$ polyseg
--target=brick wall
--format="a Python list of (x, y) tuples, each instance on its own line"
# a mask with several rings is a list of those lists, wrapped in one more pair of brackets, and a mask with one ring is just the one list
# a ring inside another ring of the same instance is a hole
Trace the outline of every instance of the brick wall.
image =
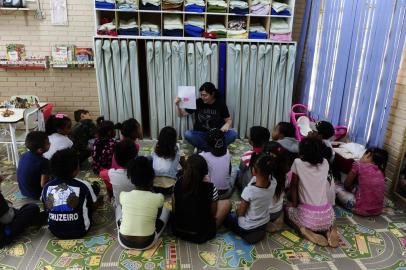
[(394, 98), (390, 114), (385, 140), (384, 147), (389, 153), (389, 159), (388, 166), (386, 171), (386, 175), (389, 180), (388, 186), (391, 186), (393, 180), (396, 176), (397, 170), (402, 157), (402, 150), (405, 150), (403, 145), (404, 141), (403, 136), (405, 131), (406, 125), (406, 47), (404, 47), (402, 60), (396, 83)]
[[(69, 26), (51, 26), (50, 0), (41, 0), (41, 4), (46, 16), (45, 20), (34, 20), (35, 11), (21, 12), (0, 11), (0, 55), (4, 57), (7, 43), (20, 43), (25, 45), (27, 56), (45, 56), (50, 55), (52, 46), (59, 44), (69, 44), (86, 47), (92, 47), (94, 30), (93, 0), (67, 0)], [(0, 70), (0, 98), (5, 99), (13, 95), (26, 94), (33, 94), (39, 96), (40, 100), (52, 102), (55, 106), (55, 112), (68, 113), (71, 117), (74, 110), (80, 108), (86, 108), (94, 115), (99, 115), (99, 109), (95, 71), (91, 69), (83, 70), (50, 69), (43, 71), (8, 71)]]

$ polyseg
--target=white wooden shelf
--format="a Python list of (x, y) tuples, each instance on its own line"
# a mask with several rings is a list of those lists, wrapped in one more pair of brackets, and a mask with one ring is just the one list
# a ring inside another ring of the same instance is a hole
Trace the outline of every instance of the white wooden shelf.
[[(139, 8), (135, 10), (121, 9), (116, 9), (94, 8), (95, 12), (95, 38), (126, 39), (179, 40), (233, 41), (252, 42), (292, 43), (295, 43), (291, 41), (269, 40), (272, 21), (279, 17), (287, 21), (290, 34), (292, 34), (292, 30), (294, 14), (295, 0), (281, 0), (277, 1), (287, 3), (290, 7), (290, 11), (291, 15), (271, 15), (271, 7), (268, 15), (261, 15), (249, 13), (245, 14), (238, 14), (230, 12), (229, 4), (230, 0), (225, 0), (227, 4), (226, 13), (204, 12), (195, 12), (185, 11), (184, 4), (176, 10), (167, 10), (163, 9), (157, 10), (144, 10)], [(244, 18), (247, 26), (246, 29), (248, 35), (251, 25), (259, 23), (264, 26), (268, 39), (241, 39), (229, 38), (213, 39), (201, 37), (189, 37), (182, 29), (183, 36), (179, 37), (171, 36), (163, 36), (164, 24), (164, 17), (169, 14), (178, 14), (183, 24), (190, 15), (202, 16), (205, 24), (204, 31), (208, 31), (208, 25), (215, 23), (219, 23), (224, 24), (225, 28), (228, 29), (228, 22), (233, 19), (238, 18)], [(159, 26), (161, 36), (121, 35), (118, 34), (120, 20), (128, 20), (132, 18), (136, 20), (139, 32), (141, 35), (140, 27), (143, 22), (149, 22)], [(118, 36), (111, 35), (98, 35), (97, 32), (102, 18), (108, 18), (112, 20), (116, 23), (116, 28)], [(251, 4), (252, 0), (246, 0), (250, 11), (251, 11)], [(205, 0), (206, 5), (205, 10), (206, 12), (208, 7), (207, 0)], [(270, 8), (272, 1), (274, 0), (270, 0)], [(139, 4), (142, 2), (138, 0)]]

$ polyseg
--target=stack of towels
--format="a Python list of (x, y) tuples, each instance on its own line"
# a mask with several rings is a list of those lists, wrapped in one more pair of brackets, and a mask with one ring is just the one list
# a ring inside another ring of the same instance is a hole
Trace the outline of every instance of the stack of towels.
[(95, 1), (95, 8), (106, 9), (115, 9), (115, 0), (99, 0)]
[(251, 24), (248, 35), (249, 39), (267, 39), (267, 35), (266, 30), (264, 26), (258, 23), (259, 24), (256, 23), (252, 24)]
[(251, 14), (260, 15), (269, 15), (270, 11), (270, 4), (269, 0), (252, 0), (251, 5)]
[(143, 22), (141, 25), (141, 36), (160, 36), (160, 29), (158, 25), (151, 23), (147, 22)]
[(207, 33), (206, 31), (203, 35), (207, 38), (226, 38), (227, 36), (227, 31), (224, 25), (219, 23), (215, 23), (217, 24), (212, 24), (208, 25)]
[(138, 8), (138, 2), (135, 0), (117, 0), (117, 5), (118, 9), (123, 10), (137, 10)]
[(183, 1), (184, 0), (163, 0), (162, 3), (162, 9), (165, 10), (177, 9), (182, 7)]
[(117, 32), (116, 27), (115, 20), (110, 18), (102, 18), (100, 21), (100, 25), (97, 30), (97, 34), (100, 35), (106, 35), (117, 36)]
[(141, 10), (160, 10), (160, 0), (142, 0), (141, 5)]
[(246, 39), (248, 36), (246, 28), (247, 27), (246, 22), (244, 16), (243, 18), (233, 19), (228, 22), (228, 26), (227, 35), (228, 38), (242, 39)]
[(287, 16), (291, 16), (291, 10), (289, 5), (285, 3), (276, 2), (272, 2), (272, 6), (271, 15)]
[(290, 41), (292, 40), (291, 35), (291, 31), (289, 27), (289, 25), (286, 19), (284, 18), (272, 18), (271, 21), (270, 35), (270, 39), (280, 41)]
[(183, 35), (183, 26), (181, 16), (176, 14), (169, 14), (164, 16), (164, 26), (163, 35), (166, 36), (171, 36), (182, 37)]
[(219, 13), (226, 13), (227, 9), (227, 4), (225, 1), (221, 0), (208, 0), (208, 6), (207, 10), (208, 12)]
[(119, 35), (139, 35), (139, 29), (136, 21), (134, 17), (133, 19), (129, 19), (128, 21), (122, 20), (120, 20), (118, 32)]
[(185, 7), (185, 11), (188, 12), (196, 12), (201, 13), (205, 11), (205, 4), (204, 0), (186, 0)]
[(195, 37), (202, 37), (204, 30), (204, 17), (202, 16), (188, 16), (186, 22), (185, 20), (185, 25), (184, 29), (185, 33), (186, 36)]
[(247, 14), (249, 13), (248, 4), (246, 1), (236, 0), (232, 0), (229, 2), (230, 8), (230, 9), (229, 13), (242, 14)]

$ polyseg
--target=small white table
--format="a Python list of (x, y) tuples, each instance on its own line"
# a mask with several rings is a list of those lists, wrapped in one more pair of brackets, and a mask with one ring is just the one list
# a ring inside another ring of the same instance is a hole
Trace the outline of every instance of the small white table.
[[(13, 110), (14, 114), (8, 117), (5, 117), (0, 114), (0, 124), (8, 124), (11, 140), (13, 161), (15, 162), (15, 166), (18, 167), (19, 159), (17, 144), (15, 131), (16, 129), (16, 124), (21, 121), (24, 121), (24, 112), (28, 109), (12, 108), (8, 110)], [(30, 107), (31, 113), (36, 112), (37, 112), (46, 106), (49, 103), (40, 102), (39, 107), (32, 111)], [(5, 108), (1, 109), (0, 108), (0, 112), (2, 112), (6, 110)]]

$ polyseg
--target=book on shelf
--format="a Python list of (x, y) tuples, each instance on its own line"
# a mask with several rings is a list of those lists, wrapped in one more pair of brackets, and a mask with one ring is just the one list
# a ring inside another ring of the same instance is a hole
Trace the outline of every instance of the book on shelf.
[(6, 45), (6, 59), (9, 61), (19, 61), (24, 60), (26, 56), (25, 51), (25, 45), (21, 44), (10, 44)]

